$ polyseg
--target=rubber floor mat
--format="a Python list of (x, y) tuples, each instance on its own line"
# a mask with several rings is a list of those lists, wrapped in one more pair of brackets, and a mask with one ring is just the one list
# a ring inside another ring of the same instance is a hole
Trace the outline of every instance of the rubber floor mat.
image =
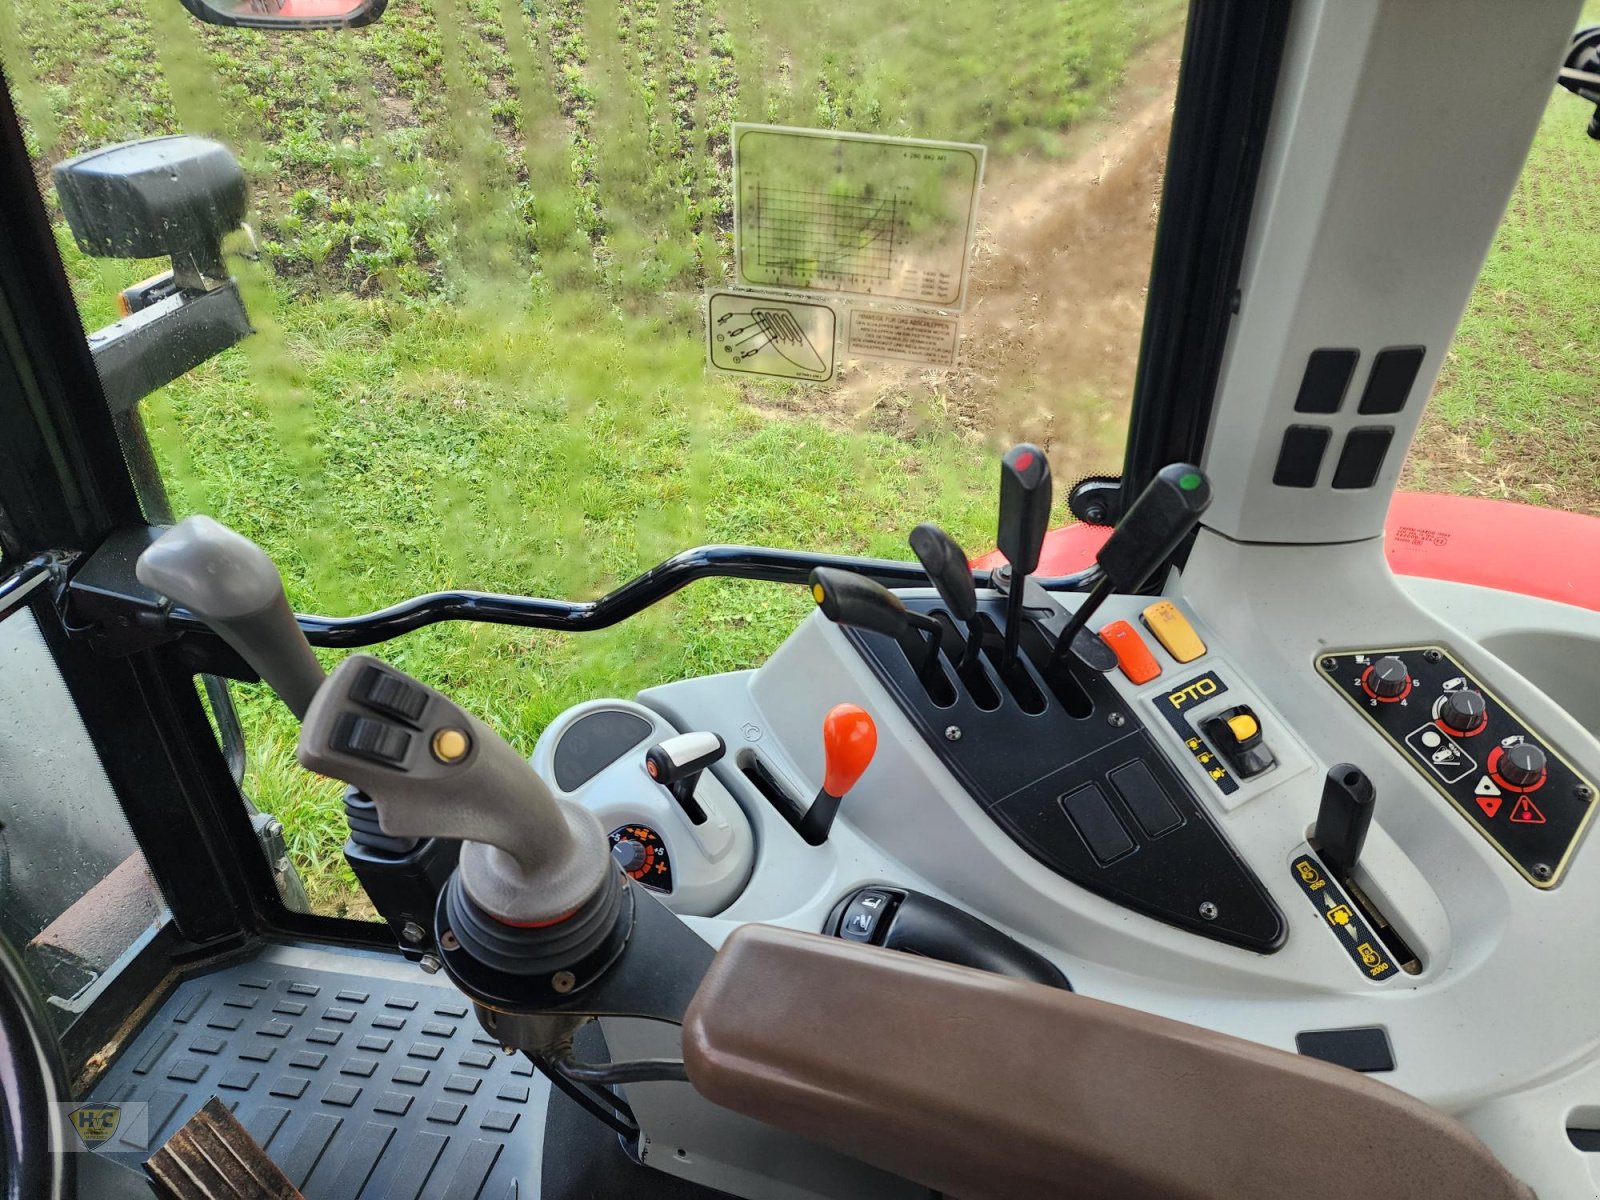
[[(463, 996), (448, 986), (290, 965), (265, 956), (183, 981), (95, 1086), (92, 1101), (148, 1104), (146, 1149), (123, 1143), (107, 1148), (124, 1162), (139, 1163), (214, 1095), (222, 1099), (308, 1200), (529, 1200), (538, 1196), (547, 1086), (522, 1055), (508, 1056), (482, 1031)], [(121, 1137), (137, 1137), (137, 1121)]]

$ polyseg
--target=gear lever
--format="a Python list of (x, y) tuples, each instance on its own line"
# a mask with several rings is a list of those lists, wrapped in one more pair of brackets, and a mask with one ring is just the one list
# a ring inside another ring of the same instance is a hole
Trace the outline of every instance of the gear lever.
[(934, 524), (924, 523), (915, 527), (909, 537), (910, 545), (953, 617), (963, 623), (967, 629), (967, 642), (957, 670), (963, 670), (976, 661), (981, 650), (982, 630), (975, 622), (977, 603), (975, 585), (965, 552), (949, 534)]
[(1047, 458), (1039, 447), (1025, 442), (1009, 450), (1002, 459), (997, 546), (1011, 565), (1002, 671), (1014, 661), (1018, 650), (1025, 599), (1026, 578), (1037, 568), (1044, 537), (1047, 530), (1052, 499), (1052, 478)]
[(852, 704), (839, 704), (829, 711), (823, 722), (825, 769), (823, 785), (795, 828), (809, 845), (820, 846), (826, 842), (843, 797), (866, 771), (876, 751), (877, 733), (874, 721), (864, 709)]
[(706, 823), (707, 815), (695, 797), (695, 789), (702, 773), (724, 756), (727, 743), (715, 732), (690, 732), (666, 739), (650, 747), (645, 756), (646, 772), (658, 783), (665, 786), (690, 820), (697, 825)]
[(1133, 592), (1142, 587), (1198, 522), (1213, 498), (1209, 481), (1198, 467), (1178, 462), (1162, 469), (1126, 512), (1096, 556), (1104, 574), (1059, 634), (1047, 671), (1055, 668), (1067, 655), (1075, 637), (1108, 596), (1116, 591)]
[(326, 676), (290, 611), (278, 570), (259, 546), (207, 516), (195, 514), (167, 530), (141, 554), (134, 568), (138, 580), (194, 613), (244, 658), (298, 718), (302, 719)]
[(813, 598), (825, 617), (835, 624), (875, 631), (902, 641), (912, 628), (927, 632), (931, 638), (924, 650), (918, 672), (926, 684), (929, 675), (936, 671), (943, 627), (936, 619), (908, 609), (898, 595), (869, 578), (841, 569), (819, 567), (811, 570), (810, 581)]

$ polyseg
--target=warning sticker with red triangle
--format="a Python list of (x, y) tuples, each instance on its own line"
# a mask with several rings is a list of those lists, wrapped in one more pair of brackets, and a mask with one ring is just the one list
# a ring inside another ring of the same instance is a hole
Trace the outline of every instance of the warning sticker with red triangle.
[(1545, 816), (1533, 803), (1527, 796), (1520, 796), (1514, 806), (1508, 819), (1513, 823), (1542, 824), (1546, 822)]

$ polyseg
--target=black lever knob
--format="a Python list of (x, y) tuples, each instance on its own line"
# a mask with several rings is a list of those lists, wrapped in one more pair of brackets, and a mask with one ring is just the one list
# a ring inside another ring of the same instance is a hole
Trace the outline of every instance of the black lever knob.
[(1138, 591), (1180, 543), (1190, 533), (1211, 503), (1212, 493), (1208, 479), (1198, 467), (1178, 462), (1163, 468), (1128, 509), (1098, 553), (1097, 562), (1113, 582), (1113, 590), (1123, 592)]
[(1340, 763), (1331, 768), (1326, 777), (1313, 835), (1322, 858), (1336, 875), (1348, 877), (1357, 864), (1369, 830), (1375, 806), (1375, 790), (1370, 780), (1360, 768), (1348, 763)]
[(836, 624), (878, 632), (893, 637), (898, 637), (911, 625), (913, 616), (898, 595), (869, 578), (842, 569), (818, 567), (811, 572), (810, 581), (813, 598), (825, 617)]
[(943, 627), (936, 619), (907, 609), (900, 597), (875, 581), (849, 571), (819, 566), (811, 571), (810, 580), (812, 597), (825, 617), (836, 624), (878, 632), (897, 639), (909, 637), (920, 641), (911, 629), (926, 631), (931, 637), (921, 652), (922, 660), (918, 668), (924, 679), (936, 669)]
[(923, 523), (915, 527), (909, 537), (909, 543), (953, 617), (967, 625), (968, 639), (961, 661), (962, 668), (976, 661), (981, 649), (982, 629), (973, 621), (977, 614), (976, 588), (965, 551), (948, 533), (932, 523)]
[(1112, 592), (1131, 592), (1139, 590), (1191, 531), (1213, 499), (1209, 481), (1200, 468), (1180, 462), (1163, 467), (1124, 515), (1096, 556), (1104, 575), (1064, 627), (1051, 658), (1051, 666), (1064, 659), (1076, 636)]
[(1015, 658), (1018, 648), (1023, 617), (1026, 577), (1036, 569), (1048, 525), (1053, 495), (1051, 473), (1045, 453), (1035, 445), (1024, 443), (1010, 449), (1002, 459), (997, 546), (1010, 564), (1011, 569), (1007, 607), (1003, 663), (1009, 665)]
[(963, 622), (970, 620), (977, 612), (976, 592), (971, 570), (964, 550), (948, 533), (930, 522), (915, 526), (909, 537), (910, 545), (952, 615)]
[(1011, 565), (1014, 579), (1020, 589), (1020, 578), (1036, 569), (1048, 524), (1052, 499), (1052, 478), (1047, 458), (1040, 448), (1027, 442), (1010, 449), (1002, 459), (997, 546)]

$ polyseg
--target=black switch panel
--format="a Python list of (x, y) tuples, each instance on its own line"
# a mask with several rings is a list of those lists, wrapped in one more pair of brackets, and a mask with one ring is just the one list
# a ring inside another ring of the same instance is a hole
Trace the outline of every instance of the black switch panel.
[(1091, 782), (1060, 798), (1059, 802), (1096, 861), (1104, 865), (1114, 861), (1135, 848), (1135, 844), (1098, 787)]
[(1315, 485), (1322, 461), (1331, 436), (1330, 428), (1318, 426), (1294, 425), (1285, 430), (1273, 478), (1274, 485), (1309, 489)]
[(1359, 358), (1359, 352), (1354, 349), (1319, 349), (1311, 352), (1295, 403), (1295, 411), (1303, 413), (1332, 414), (1339, 410)]
[(337, 749), (387, 765), (398, 766), (403, 764), (412, 736), (402, 728), (377, 719), (347, 713), (342, 716), (333, 741)]
[[(1531, 884), (1546, 889), (1559, 883), (1573, 850), (1594, 813), (1594, 787), (1545, 740), (1439, 646), (1416, 646), (1339, 652), (1318, 658), (1317, 671), (1354, 705), (1429, 784), (1442, 794)], [(1464, 729), (1452, 728), (1451, 694), (1475, 692), (1484, 702), (1458, 708), (1478, 725)], [(1374, 684), (1374, 666), (1384, 659), (1398, 659), (1404, 670), (1385, 662), (1386, 687)]]
[(1363, 427), (1353, 429), (1347, 434), (1331, 484), (1335, 489), (1348, 490), (1369, 488), (1374, 484), (1381, 469), (1395, 431), (1390, 427)]
[(1404, 408), (1424, 357), (1424, 348), (1419, 346), (1384, 349), (1377, 354), (1357, 411), (1363, 415), (1396, 414)]

